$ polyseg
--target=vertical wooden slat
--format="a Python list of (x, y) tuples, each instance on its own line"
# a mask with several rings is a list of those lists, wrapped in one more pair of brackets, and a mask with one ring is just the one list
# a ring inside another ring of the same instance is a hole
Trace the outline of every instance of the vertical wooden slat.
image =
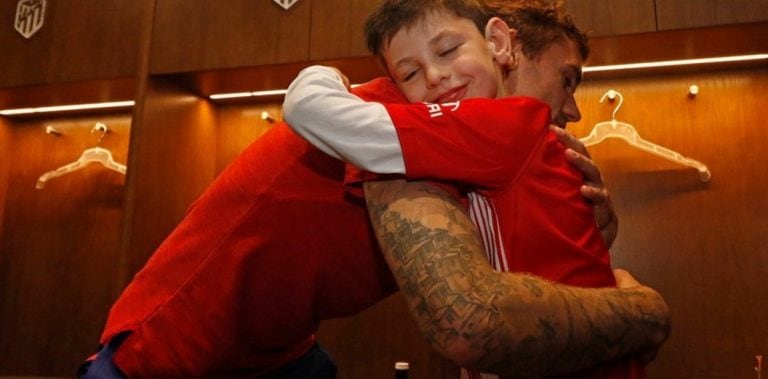
[(6, 203), (6, 193), (8, 186), (8, 174), (11, 160), (10, 147), (12, 146), (11, 135), (11, 123), (0, 117), (0, 237), (2, 234), (3, 226), (5, 218), (4, 215), (4, 211)]

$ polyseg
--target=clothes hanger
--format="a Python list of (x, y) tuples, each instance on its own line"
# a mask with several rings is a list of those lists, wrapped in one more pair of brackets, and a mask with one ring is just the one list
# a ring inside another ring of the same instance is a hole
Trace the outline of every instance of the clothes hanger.
[(612, 100), (618, 97), (619, 102), (613, 111), (611, 120), (598, 123), (594, 126), (590, 134), (585, 137), (580, 139), (585, 146), (590, 146), (599, 143), (607, 138), (618, 138), (625, 141), (634, 147), (665, 159), (698, 169), (702, 182), (708, 182), (712, 176), (706, 165), (693, 159), (685, 157), (678, 153), (665, 147), (661, 146), (645, 140), (641, 137), (633, 126), (627, 123), (616, 120), (616, 115), (623, 102), (623, 96), (618, 92), (614, 90), (609, 90), (602, 97), (600, 101), (601, 103), (607, 98)]
[(102, 123), (98, 122), (91, 131), (91, 133), (98, 131), (102, 133), (95, 147), (84, 150), (78, 160), (60, 167), (54, 170), (47, 172), (40, 176), (36, 184), (36, 189), (42, 189), (47, 181), (54, 178), (82, 169), (92, 163), (99, 163), (107, 168), (118, 172), (122, 174), (126, 174), (126, 166), (116, 162), (113, 158), (112, 154), (109, 150), (99, 147), (98, 145), (104, 137), (108, 130), (107, 126)]

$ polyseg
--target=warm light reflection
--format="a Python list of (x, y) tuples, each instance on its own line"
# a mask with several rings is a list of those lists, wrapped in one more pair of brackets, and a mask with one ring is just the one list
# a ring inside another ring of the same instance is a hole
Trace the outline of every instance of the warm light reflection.
[(590, 72), (596, 72), (622, 70), (667, 67), (690, 65), (709, 64), (733, 62), (751, 61), (756, 60), (768, 59), (768, 54), (754, 54), (750, 55), (746, 55), (717, 57), (691, 59), (673, 60), (636, 63), (596, 66), (585, 66), (582, 71), (585, 73)]
[[(269, 90), (249, 92), (222, 93), (218, 94), (213, 94), (208, 97), (212, 100), (219, 100), (239, 98), (250, 97), (274, 96), (277, 95), (285, 95), (287, 91), (286, 89), (280, 89), (276, 90)], [(354, 88), (359, 86), (362, 84), (352, 84), (350, 88)]]
[(133, 101), (117, 101), (115, 102), (91, 103), (53, 106), (37, 107), (10, 109), (0, 110), (0, 115), (5, 116), (24, 115), (42, 113), (62, 112), (86, 110), (102, 109), (128, 108), (133, 106), (135, 102)]
[(280, 95), (284, 95), (288, 91), (284, 89), (279, 89), (277, 90), (269, 90), (249, 92), (241, 92), (229, 93), (213, 94), (208, 97), (213, 100), (231, 99), (235, 98), (254, 97), (269, 96)]

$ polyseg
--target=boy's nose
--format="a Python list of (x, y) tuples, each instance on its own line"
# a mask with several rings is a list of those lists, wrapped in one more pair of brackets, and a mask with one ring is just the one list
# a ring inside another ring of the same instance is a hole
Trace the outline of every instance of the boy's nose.
[(429, 88), (435, 87), (441, 84), (443, 80), (447, 79), (449, 76), (448, 71), (441, 67), (436, 65), (430, 66), (425, 69), (426, 77), (426, 82)]

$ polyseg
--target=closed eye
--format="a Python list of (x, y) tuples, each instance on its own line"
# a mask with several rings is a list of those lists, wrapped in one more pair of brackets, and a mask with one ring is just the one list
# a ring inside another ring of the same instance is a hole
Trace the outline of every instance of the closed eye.
[(455, 46), (450, 48), (442, 51), (438, 53), (438, 56), (443, 57), (445, 57), (455, 52), (456, 52), (459, 47), (459, 45), (457, 45)]
[(416, 75), (418, 71), (419, 70), (412, 70), (414, 71), (410, 71), (407, 73), (402, 77), (402, 81), (406, 82), (414, 78)]

